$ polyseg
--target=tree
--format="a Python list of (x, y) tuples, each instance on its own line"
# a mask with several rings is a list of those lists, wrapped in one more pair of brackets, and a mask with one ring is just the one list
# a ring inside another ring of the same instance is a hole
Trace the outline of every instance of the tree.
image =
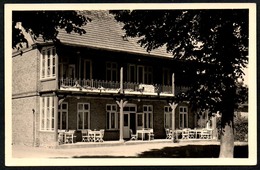
[(23, 33), (21, 29), (17, 27), (17, 23), (21, 23), (26, 32), (30, 32), (34, 39), (41, 37), (44, 41), (51, 40), (54, 42), (60, 41), (57, 38), (58, 33), (58, 29), (65, 29), (69, 33), (73, 32), (85, 35), (86, 31), (80, 27), (85, 25), (92, 20), (81, 13), (77, 11), (13, 11), (12, 16), (12, 48), (18, 49), (22, 47), (22, 44), (29, 44)]
[(149, 51), (165, 46), (168, 52), (172, 53), (175, 60), (189, 60), (195, 63), (194, 66), (197, 70), (196, 79), (191, 88), (184, 96), (176, 96), (176, 101), (180, 101), (180, 97), (188, 99), (194, 108), (200, 108), (201, 111), (208, 110), (212, 113), (219, 111), (222, 115), (221, 122), (221, 136), (220, 157), (233, 157), (234, 145), (234, 125), (233, 121), (234, 111), (237, 106), (237, 101), (243, 102), (237, 90), (238, 88), (237, 83), (239, 78), (242, 78), (244, 74), (242, 70), (248, 62), (248, 9), (232, 9), (227, 10), (137, 10), (109, 11), (114, 15), (116, 20), (124, 23), (124, 28), (128, 37), (139, 37), (138, 43)]

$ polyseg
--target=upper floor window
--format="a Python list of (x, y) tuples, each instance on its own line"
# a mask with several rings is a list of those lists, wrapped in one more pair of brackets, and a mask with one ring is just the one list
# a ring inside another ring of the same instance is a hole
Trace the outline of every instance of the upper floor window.
[(151, 66), (147, 66), (139, 65), (129, 64), (128, 67), (128, 81), (131, 82), (135, 82), (140, 83), (149, 84), (153, 83), (153, 68)]
[(170, 70), (165, 68), (163, 68), (163, 76), (162, 77), (163, 85), (171, 85), (171, 77)]
[(41, 51), (41, 56), (40, 61), (41, 65), (40, 69), (41, 69), (40, 75), (41, 79), (50, 78), (54, 78), (56, 75), (56, 48), (54, 47), (44, 47)]
[(118, 70), (117, 67), (117, 63), (113, 62), (107, 62), (106, 65), (106, 77), (108, 81), (117, 81), (117, 73), (118, 75), (117, 70)]

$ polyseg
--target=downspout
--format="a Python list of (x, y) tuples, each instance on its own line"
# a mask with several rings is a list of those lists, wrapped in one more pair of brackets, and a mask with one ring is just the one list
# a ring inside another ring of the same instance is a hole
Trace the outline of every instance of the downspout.
[(35, 148), (36, 144), (36, 120), (35, 109), (32, 109), (33, 115), (33, 145)]

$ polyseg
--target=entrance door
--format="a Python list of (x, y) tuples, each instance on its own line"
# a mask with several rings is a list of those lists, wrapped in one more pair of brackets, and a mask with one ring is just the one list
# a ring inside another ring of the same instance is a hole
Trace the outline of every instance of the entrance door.
[(124, 113), (124, 126), (123, 130), (124, 128), (123, 133), (123, 138), (129, 138), (130, 136), (129, 132), (130, 134), (129, 129), (130, 131), (130, 124), (129, 113)]
[(134, 134), (136, 131), (136, 105), (134, 104), (129, 104), (124, 107), (124, 118), (123, 116), (124, 121), (123, 124), (124, 122), (123, 133), (123, 138), (130, 138), (130, 129), (132, 129)]

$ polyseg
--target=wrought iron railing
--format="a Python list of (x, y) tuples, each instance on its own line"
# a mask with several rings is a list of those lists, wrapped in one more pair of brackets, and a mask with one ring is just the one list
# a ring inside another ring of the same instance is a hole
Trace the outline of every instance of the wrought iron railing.
[[(61, 89), (62, 88), (77, 88), (93, 90), (97, 89), (100, 90), (119, 90), (120, 88), (120, 82), (116, 81), (95, 80), (93, 79), (75, 79), (68, 78), (64, 79), (60, 79), (59, 84)], [(129, 82), (125, 82), (124, 81), (123, 86), (124, 91), (133, 92), (143, 92), (158, 93), (173, 94), (172, 91), (172, 86), (166, 85), (161, 85), (155, 84), (151, 85), (138, 83)], [(189, 89), (187, 88), (189, 87), (178, 86), (175, 87), (175, 92), (183, 92)]]

